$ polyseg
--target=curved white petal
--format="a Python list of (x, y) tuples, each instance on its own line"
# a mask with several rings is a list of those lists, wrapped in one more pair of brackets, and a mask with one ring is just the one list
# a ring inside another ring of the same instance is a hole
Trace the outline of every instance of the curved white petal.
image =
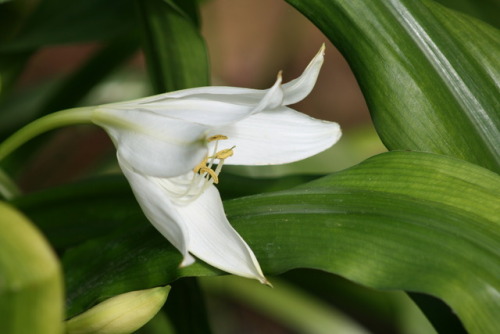
[[(259, 165), (282, 164), (297, 161), (314, 155), (330, 147), (338, 141), (341, 136), (341, 130), (337, 123), (315, 119), (287, 107), (282, 107), (275, 110), (258, 113), (232, 125), (211, 130), (212, 134), (223, 134), (230, 139), (218, 142), (218, 150), (234, 147), (232, 156), (223, 162), (224, 164), (237, 165)], [(214, 143), (210, 143), (209, 152), (212, 152)]]
[(169, 197), (167, 192), (157, 178), (149, 177), (133, 171), (127, 164), (119, 158), (119, 163), (122, 170), (127, 179), (140, 206), (145, 215), (155, 228), (180, 251), (183, 256), (183, 260), (180, 266), (186, 266), (192, 264), (195, 260), (188, 252), (188, 245), (190, 242), (188, 229), (183, 224), (183, 220), (176, 210), (176, 206)]
[[(265, 90), (245, 88), (243, 87), (219, 86), (204, 86), (202, 87), (198, 87), (169, 92), (127, 101), (127, 103), (136, 105), (139, 104), (147, 105), (145, 104), (165, 102), (174, 99), (191, 98), (198, 99), (221, 100), (229, 99), (229, 101), (232, 101), (231, 96), (238, 95), (248, 96), (251, 101), (259, 101), (265, 93)], [(124, 102), (122, 102), (108, 104), (110, 105), (121, 104)]]
[[(198, 87), (160, 94), (130, 101), (126, 103), (118, 103), (109, 105), (117, 108), (121, 105), (128, 104), (133, 106), (142, 105), (146, 106), (159, 104), (168, 103), (174, 100), (182, 100), (186, 101), (193, 100), (216, 101), (234, 104), (238, 104), (253, 105), (259, 102), (268, 90), (262, 90), (236, 87), (220, 86), (208, 86), (206, 87)], [(282, 105), (287, 105), (295, 103), (305, 98), (310, 92), (314, 86), (323, 62), (324, 58), (325, 45), (323, 44), (318, 52), (301, 75), (302, 76), (282, 85), (285, 95)]]
[(283, 89), (285, 94), (283, 105), (288, 105), (296, 103), (304, 99), (312, 90), (315, 84), (324, 60), (325, 45), (323, 44), (318, 52), (301, 75), (301, 76), (283, 85)]
[(225, 215), (219, 193), (214, 186), (210, 186), (198, 199), (185, 206), (181, 206), (177, 207), (178, 212), (189, 231), (190, 238), (188, 248), (191, 253), (202, 260), (213, 266), (233, 274), (256, 279), (263, 283), (267, 283), (256, 258), (252, 251), (246, 243), (230, 224)]
[(270, 89), (256, 93), (252, 89), (248, 94), (246, 93), (235, 95), (217, 95), (203, 94), (187, 96), (180, 99), (169, 99), (161, 101), (150, 102), (142, 104), (130, 103), (113, 105), (114, 108), (125, 110), (149, 111), (162, 117), (166, 117), (200, 125), (210, 127), (229, 125), (247, 117), (252, 114), (265, 110), (273, 109), (281, 105), (283, 101), (283, 92), (281, 88), (282, 75), (278, 75), (276, 82)]
[(161, 177), (171, 177), (184, 174), (195, 167), (208, 154), (205, 141), (207, 128), (200, 125), (166, 117), (161, 117), (153, 113), (142, 110), (118, 110), (103, 108), (97, 108), (94, 114), (94, 122), (105, 128), (115, 144), (118, 156), (136, 171), (147, 175)]

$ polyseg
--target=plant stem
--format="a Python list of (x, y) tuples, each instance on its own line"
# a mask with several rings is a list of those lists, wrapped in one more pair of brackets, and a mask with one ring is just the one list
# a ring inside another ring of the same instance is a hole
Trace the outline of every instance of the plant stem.
[[(38, 119), (28, 124), (13, 134), (0, 144), (0, 162), (7, 156), (28, 141), (37, 136), (48, 131), (64, 126), (78, 124), (86, 124), (91, 123), (91, 118), (94, 107), (82, 107), (69, 109), (53, 113)], [(0, 193), (5, 199), (9, 200), (21, 194), (21, 191), (14, 182), (4, 171), (0, 169)]]
[(39, 135), (46, 132), (63, 126), (79, 124), (87, 124), (91, 123), (91, 117), (94, 107), (83, 107), (79, 108), (73, 108), (53, 113), (38, 119), (20, 129), (0, 144), (0, 161), (26, 142)]

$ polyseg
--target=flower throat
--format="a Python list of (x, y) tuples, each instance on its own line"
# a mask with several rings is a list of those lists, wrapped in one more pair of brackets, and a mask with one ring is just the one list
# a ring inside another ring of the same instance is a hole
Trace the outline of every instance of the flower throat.
[[(218, 147), (218, 141), (228, 139), (228, 137), (221, 135), (215, 135), (207, 139), (207, 142), (215, 142), (215, 144), (212, 155), (205, 157), (192, 171), (192, 173), (188, 174), (187, 178), (181, 177), (168, 183), (175, 186), (166, 186), (177, 203), (181, 205), (185, 205), (195, 200), (210, 186), (219, 182), (219, 174), (221, 171), (225, 160), (233, 155), (234, 146), (228, 149), (217, 151)], [(218, 166), (213, 170), (215, 163)]]

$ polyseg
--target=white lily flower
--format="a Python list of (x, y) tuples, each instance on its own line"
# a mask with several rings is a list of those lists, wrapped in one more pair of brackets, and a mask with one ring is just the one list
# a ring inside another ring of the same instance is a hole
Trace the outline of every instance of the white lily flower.
[(203, 87), (178, 91), (127, 102), (104, 105), (96, 108), (92, 120), (107, 131), (116, 146), (119, 164), (129, 182), (138, 201), (148, 219), (183, 255), (182, 267), (194, 262), (193, 255), (213, 266), (233, 274), (256, 279), (263, 283), (267, 282), (253, 252), (227, 220), (219, 193), (213, 184), (218, 182), (218, 176), (223, 164), (252, 165), (283, 164), (307, 158), (332, 146), (342, 136), (338, 123), (317, 120), (285, 106), (304, 99), (313, 89), (323, 61), (324, 45), (299, 78), (282, 85), (281, 73), (274, 85), (269, 90), (260, 90), (230, 87)]

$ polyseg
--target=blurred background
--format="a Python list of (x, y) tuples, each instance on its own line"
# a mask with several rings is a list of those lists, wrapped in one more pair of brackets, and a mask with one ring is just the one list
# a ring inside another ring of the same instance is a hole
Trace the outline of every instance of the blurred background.
[[(274, 83), (277, 72), (283, 70), (284, 81), (292, 79), (299, 75), (324, 42), (327, 45), (325, 63), (315, 89), (305, 101), (297, 105), (297, 109), (319, 118), (335, 121), (347, 128), (369, 122), (369, 113), (356, 81), (343, 57), (319, 30), (294, 8), (283, 1), (255, 0), (213, 0), (204, 2), (201, 9), (202, 33), (207, 42), (212, 70), (212, 84), (257, 88), (267, 88)], [(96, 44), (49, 46), (40, 50), (30, 61), (18, 84), (20, 86), (28, 86), (56, 78), (70, 72), (81, 65), (100, 46)], [(135, 72), (137, 77), (129, 80), (144, 81), (144, 62), (143, 58), (139, 52), (131, 59), (127, 70)], [(126, 93), (125, 96), (106, 96), (107, 100), (126, 97)], [(144, 82), (142, 90), (147, 89), (148, 82)], [(139, 95), (145, 92), (138, 90), (134, 95)]]
[[(212, 0), (203, 2), (201, 9), (202, 34), (206, 40), (210, 58), (212, 84), (265, 89), (274, 83), (278, 71), (282, 70), (285, 82), (300, 75), (322, 44), (326, 42), (326, 56), (324, 66), (315, 88), (308, 98), (293, 107), (314, 117), (337, 122), (341, 125), (345, 137), (330, 150), (308, 160), (284, 166), (226, 168), (224, 172), (262, 178), (296, 174), (321, 175), (348, 167), (385, 150), (373, 128), (365, 101), (350, 68), (342, 56), (320, 31), (303, 16), (282, 0)], [(361, 287), (342, 278), (312, 270), (296, 270), (277, 278), (270, 278), (277, 288), (271, 289), (234, 277), (223, 277), (200, 279), (207, 303), (210, 321), (215, 333), (227, 334), (274, 333), (433, 333), (432, 328), (406, 294), (394, 292), (379, 292)], [(7, 168), (14, 175), (24, 191), (30, 192), (83, 179), (97, 174), (117, 172), (112, 144), (104, 131), (92, 126), (77, 126), (63, 129), (45, 137), (44, 144), (37, 146), (35, 150), (10, 162)], [(103, 48), (98, 42), (41, 47), (32, 55), (13, 89), (15, 107), (8, 101), (2, 101), (11, 114), (29, 115), (36, 104), (44, 99), (44, 95)], [(87, 94), (81, 97), (79, 105), (91, 105), (132, 99), (152, 93), (145, 67), (144, 55), (140, 52), (132, 52), (123, 66), (118, 66)], [(161, 315), (139, 333), (147, 333), (155, 327), (168, 328), (168, 321)], [(174, 284), (170, 305), (175, 305), (175, 298), (182, 299), (182, 286)], [(58, 111), (57, 104), (42, 103), (46, 112)], [(198, 321), (194, 314), (191, 321)]]

